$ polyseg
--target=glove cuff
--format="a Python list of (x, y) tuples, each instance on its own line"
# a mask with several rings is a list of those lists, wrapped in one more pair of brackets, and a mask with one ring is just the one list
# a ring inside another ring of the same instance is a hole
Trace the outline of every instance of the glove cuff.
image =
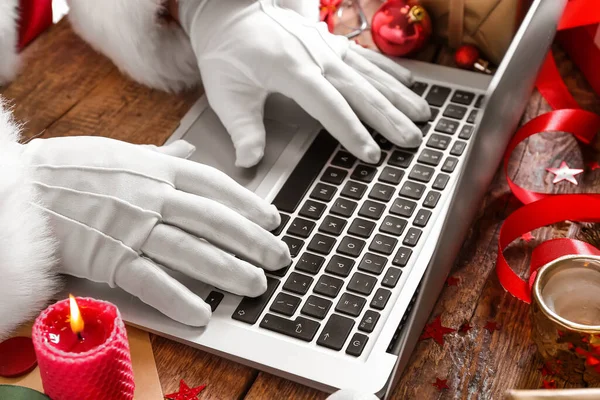
[(17, 72), (19, 64), (19, 60), (17, 48), (18, 44), (18, 38), (17, 25), (18, 15), (17, 10), (18, 4), (18, 0), (2, 0), (0, 3), (0, 86), (13, 79)]
[(0, 167), (2, 172), (0, 176), (0, 341), (20, 324), (33, 318), (48, 302), (57, 291), (59, 284), (53, 269), (55, 262), (55, 244), (48, 225), (38, 208), (34, 205), (35, 195), (27, 170), (20, 162), (21, 146), (18, 142), (19, 136), (19, 129), (12, 119), (10, 114), (0, 99)]
[(160, 15), (164, 15), (164, 0), (70, 0), (69, 18), (76, 33), (89, 43), (98, 51), (110, 58), (120, 70), (142, 84), (155, 88), (168, 91), (176, 91), (197, 85), (200, 81), (200, 75), (197, 64), (189, 39), (181, 27), (173, 22), (161, 22)]

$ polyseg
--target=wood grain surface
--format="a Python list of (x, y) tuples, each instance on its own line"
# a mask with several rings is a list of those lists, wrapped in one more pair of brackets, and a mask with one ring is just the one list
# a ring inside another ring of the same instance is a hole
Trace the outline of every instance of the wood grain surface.
[[(394, 392), (393, 399), (500, 399), (509, 388), (539, 388), (542, 380), (535, 348), (531, 340), (527, 306), (504, 292), (499, 284), (494, 271), (499, 227), (504, 218), (519, 206), (510, 193), (500, 170), (491, 186), (452, 273), (460, 281), (457, 286), (445, 287), (430, 318), (440, 315), (445, 326), (457, 329), (467, 321), (474, 328), (466, 334), (456, 333), (447, 335), (444, 347), (429, 339), (418, 343), (410, 362)], [(13, 104), (16, 117), (24, 123), (25, 138), (79, 135), (101, 135), (136, 143), (162, 144), (177, 126), (180, 119), (199, 95), (199, 91), (176, 95), (150, 90), (124, 77), (107, 59), (98, 54), (76, 37), (66, 21), (62, 21), (33, 43), (25, 52), (25, 64), (19, 77), (10, 85), (0, 90), (0, 94)], [(199, 397), (203, 399), (324, 399), (326, 394), (154, 335), (152, 343), (164, 393), (176, 392), (180, 378), (192, 385), (208, 384)], [(510, 175), (520, 184), (535, 190), (553, 192), (597, 191), (600, 183), (600, 170), (581, 174), (579, 187), (563, 183), (553, 185), (545, 168), (566, 160), (572, 168), (583, 168), (587, 161), (598, 159), (597, 153), (583, 149), (568, 135), (557, 133), (535, 135), (516, 149), (510, 163)], [(552, 237), (576, 235), (577, 228), (566, 223), (534, 231), (535, 240), (529, 243), (517, 240), (506, 253), (509, 262), (523, 273), (527, 270), (532, 248), (539, 242)], [(573, 93), (585, 108), (598, 112), (600, 104), (582, 76), (560, 49), (556, 48), (558, 65)], [(523, 118), (524, 122), (551, 109), (539, 95), (534, 92)], [(429, 47), (420, 58), (435, 60), (449, 60), (447, 51)], [(432, 385), (436, 378), (447, 379), (450, 389), (438, 392)], [(491, 319), (499, 324), (500, 330), (490, 333), (482, 327)], [(559, 387), (569, 387), (570, 383), (557, 380)]]

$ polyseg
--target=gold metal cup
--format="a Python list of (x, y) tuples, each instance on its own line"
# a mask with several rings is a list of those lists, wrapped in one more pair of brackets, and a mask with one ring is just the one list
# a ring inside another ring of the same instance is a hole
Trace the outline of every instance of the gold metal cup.
[(543, 360), (548, 373), (559, 376), (570, 382), (600, 387), (600, 257), (571, 255), (559, 258), (539, 268), (533, 287), (531, 313), (533, 339)]

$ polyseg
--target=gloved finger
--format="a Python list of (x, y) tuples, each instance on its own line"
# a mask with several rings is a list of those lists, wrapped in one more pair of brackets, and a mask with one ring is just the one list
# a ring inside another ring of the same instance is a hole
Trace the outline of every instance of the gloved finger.
[(263, 270), (231, 255), (209, 243), (198, 239), (175, 227), (163, 224), (159, 224), (155, 227), (142, 247), (142, 252), (150, 258), (170, 269), (183, 273), (188, 276), (224, 290), (238, 295), (255, 297), (261, 295), (266, 290), (267, 284), (266, 277)]
[(425, 99), (419, 96), (402, 84), (397, 80), (357, 53), (350, 51), (345, 58), (345, 62), (361, 74), (374, 87), (380, 92), (399, 110), (414, 121), (426, 121), (430, 118), (431, 114), (429, 106)]
[(115, 274), (115, 284), (124, 290), (171, 318), (181, 323), (192, 326), (203, 326), (207, 324), (211, 316), (211, 308), (199, 297), (193, 293), (185, 286), (169, 275), (151, 260), (142, 257), (138, 257), (131, 262), (118, 268)]
[(340, 390), (336, 392), (329, 396), (326, 400), (378, 400), (378, 398), (373, 394), (366, 393), (347, 389), (343, 389), (345, 390)]
[(359, 116), (362, 119), (393, 143), (401, 147), (414, 148), (419, 146), (422, 141), (422, 133), (410, 119), (396, 108), (385, 96), (376, 89), (361, 75), (352, 68), (340, 60), (331, 67), (327, 75), (328, 80), (333, 84), (346, 99)]
[(407, 68), (401, 66), (389, 58), (375, 51), (363, 47), (353, 42), (350, 42), (350, 52), (354, 51), (368, 60), (404, 84), (405, 86), (410, 87), (414, 82), (412, 74)]
[(280, 216), (275, 206), (271, 205), (254, 193), (240, 185), (230, 177), (218, 169), (191, 161), (174, 159), (176, 171), (175, 182), (176, 188), (185, 192), (208, 198), (221, 203), (257, 224), (268, 231), (275, 229), (280, 223)]
[(291, 260), (289, 249), (286, 244), (258, 225), (224, 205), (210, 199), (193, 195), (180, 191), (174, 191), (166, 197), (162, 212), (163, 221), (170, 225), (176, 226), (183, 230), (208, 241), (214, 245), (256, 265), (269, 270), (274, 270), (282, 268), (290, 264)]
[(196, 151), (196, 147), (190, 143), (184, 140), (176, 140), (171, 143), (162, 146), (148, 145), (141, 145), (141, 146), (149, 149), (156, 152), (180, 158), (187, 159)]
[(256, 165), (264, 156), (266, 136), (263, 118), (265, 101), (268, 93), (264, 90), (249, 86), (234, 92), (228, 90), (220, 84), (220, 80), (213, 77), (204, 83), (206, 94), (212, 108), (230, 135), (236, 151), (236, 166), (248, 168)]
[(296, 101), (302, 108), (323, 125), (325, 129), (341, 143), (349, 151), (364, 162), (377, 163), (381, 155), (379, 147), (358, 118), (346, 100), (321, 73), (319, 69), (311, 70), (307, 68), (289, 77), (286, 82), (279, 82), (277, 90)]

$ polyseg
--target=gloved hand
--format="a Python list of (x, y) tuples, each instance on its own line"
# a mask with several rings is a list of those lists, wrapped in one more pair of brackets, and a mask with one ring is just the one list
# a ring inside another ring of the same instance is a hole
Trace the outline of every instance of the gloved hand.
[(254, 166), (263, 156), (265, 145), (265, 129), (263, 123), (263, 109), (265, 100), (269, 93), (278, 92), (294, 100), (316, 119), (352, 153), (365, 162), (377, 162), (380, 157), (380, 149), (360, 121), (359, 117), (396, 145), (404, 147), (417, 147), (422, 141), (422, 133), (410, 120), (425, 121), (431, 116), (427, 103), (404, 85), (411, 85), (410, 72), (383, 56), (361, 47), (343, 37), (330, 34), (325, 24), (312, 22), (293, 12), (276, 6), (276, 0), (179, 0), (179, 18), (184, 29), (188, 34), (198, 61), (204, 87), (210, 104), (230, 134), (236, 149), (236, 165), (246, 167)]
[(146, 147), (100, 137), (68, 137), (70, 138), (38, 139), (20, 147), (22, 164), (30, 167), (35, 187), (39, 192), (38, 206), (48, 218), (59, 243), (60, 257), (59, 272), (120, 287), (175, 320), (193, 326), (205, 325), (212, 314), (208, 305), (165, 271), (162, 266), (238, 295), (255, 296), (262, 294), (266, 288), (266, 278), (262, 269), (275, 270), (291, 263), (288, 247), (267, 231), (279, 226), (280, 218), (276, 208), (244, 188), (216, 169), (173, 156), (189, 156), (195, 148), (186, 142), (180, 141), (164, 148)]
[(344, 389), (346, 390), (341, 390), (336, 392), (329, 396), (326, 400), (379, 400), (374, 394), (370, 394), (351, 390)]

